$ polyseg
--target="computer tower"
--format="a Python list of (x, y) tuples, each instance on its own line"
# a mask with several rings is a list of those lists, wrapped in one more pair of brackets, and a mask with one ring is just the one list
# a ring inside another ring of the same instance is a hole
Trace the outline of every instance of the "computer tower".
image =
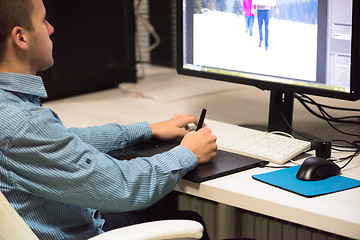
[(47, 19), (55, 30), (51, 37), (54, 44), (53, 54), (54, 58), (54, 66), (50, 69), (44, 72), (39, 73), (43, 78), (49, 96), (47, 100), (52, 100), (115, 87), (121, 82), (136, 82), (135, 49), (135, 22), (133, 1), (111, 0), (44, 0), (44, 4), (47, 10)]

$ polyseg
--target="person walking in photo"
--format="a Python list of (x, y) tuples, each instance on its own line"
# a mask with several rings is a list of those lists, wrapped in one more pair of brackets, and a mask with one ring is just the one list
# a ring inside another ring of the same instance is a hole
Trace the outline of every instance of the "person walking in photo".
[[(257, 15), (258, 19), (259, 35), (260, 40), (259, 45), (259, 47), (262, 47), (263, 39), (264, 41), (263, 35), (263, 33), (262, 28), (264, 23), (265, 39), (265, 50), (268, 50), (269, 46), (269, 19), (270, 5), (257, 5)], [(279, 15), (280, 13), (279, 9), (278, 8), (275, 3), (275, 5), (272, 6), (274, 6), (276, 14)]]
[(243, 0), (243, 9), (242, 7), (244, 18), (245, 16), (246, 31), (246, 35), (248, 32), (250, 36), (253, 36), (253, 27), (255, 15), (254, 15), (256, 7), (254, 6), (252, 6), (252, 0)]

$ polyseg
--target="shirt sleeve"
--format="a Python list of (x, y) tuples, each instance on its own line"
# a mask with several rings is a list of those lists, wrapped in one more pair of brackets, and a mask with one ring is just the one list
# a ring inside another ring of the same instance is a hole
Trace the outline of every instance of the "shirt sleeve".
[(132, 146), (138, 143), (145, 142), (151, 140), (152, 135), (150, 125), (146, 122), (145, 122), (128, 125), (108, 124), (101, 126), (96, 126), (84, 128), (69, 128), (68, 131), (75, 134), (83, 141), (88, 144), (92, 145), (100, 151), (105, 153), (113, 150), (120, 149)]
[[(173, 190), (180, 178), (197, 165), (197, 161), (195, 155), (185, 147), (179, 146), (167, 152), (147, 158), (138, 158), (130, 160), (117, 160), (102, 152), (113, 147), (124, 147), (131, 144), (148, 139), (147, 131), (140, 130), (131, 135), (134, 129), (146, 129), (146, 124), (142, 123), (128, 126), (110, 125), (82, 130), (77, 129), (67, 130), (60, 121), (48, 108), (30, 113), (24, 113), (23, 119), (27, 119), (14, 129), (11, 140), (6, 144), (5, 152), (8, 167), (12, 175), (13, 183), (17, 188), (42, 197), (74, 205), (97, 209), (110, 212), (137, 210), (148, 207)], [(98, 140), (101, 134), (105, 135), (104, 139)], [(119, 134), (119, 138), (112, 138)], [(109, 144), (104, 144), (110, 139)]]

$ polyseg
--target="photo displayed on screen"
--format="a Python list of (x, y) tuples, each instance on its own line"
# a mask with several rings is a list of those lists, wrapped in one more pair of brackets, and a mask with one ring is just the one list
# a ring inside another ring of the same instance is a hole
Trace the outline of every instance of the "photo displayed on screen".
[(195, 0), (185, 2), (193, 4), (192, 14), (185, 13), (183, 17), (184, 35), (184, 42), (193, 46), (184, 48), (184, 67), (192, 68), (197, 67), (202, 71), (218, 71), (223, 74), (233, 75), (238, 74), (247, 78), (316, 87), (347, 92), (350, 91), (351, 37), (352, 27), (352, 0), (346, 0)]

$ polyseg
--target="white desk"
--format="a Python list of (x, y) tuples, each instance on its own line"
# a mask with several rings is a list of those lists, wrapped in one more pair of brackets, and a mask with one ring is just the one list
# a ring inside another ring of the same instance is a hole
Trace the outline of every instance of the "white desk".
[[(114, 122), (125, 124), (141, 121), (155, 122), (169, 119), (173, 114), (188, 112), (198, 116), (203, 107), (208, 109), (208, 118), (216, 120), (238, 124), (248, 124), (265, 125), (267, 121), (269, 92), (246, 86), (187, 77), (177, 75), (174, 69), (146, 66), (146, 78), (140, 81), (134, 89), (139, 92), (145, 93), (145, 97), (140, 93), (134, 94), (119, 88), (84, 95), (45, 103), (44, 107), (49, 107), (59, 114), (66, 126), (85, 127), (91, 125), (99, 125)], [(308, 199), (251, 179), (251, 175), (275, 170), (267, 168), (263, 169), (257, 168), (198, 184), (193, 183), (183, 180), (178, 184), (176, 190), (192, 195), (296, 223), (333, 233), (353, 238), (360, 239), (360, 188)], [(310, 115), (299, 103), (295, 102), (293, 127), (300, 131), (318, 136), (326, 140), (337, 139), (350, 139), (333, 130), (327, 123)], [(342, 172), (344, 176), (360, 179), (360, 157), (358, 157)], [(177, 95), (184, 91), (186, 99), (175, 99), (164, 98), (156, 100), (147, 97), (150, 95), (162, 92), (160, 90), (172, 91)], [(360, 108), (360, 102), (351, 102), (320, 98), (315, 98), (321, 103), (345, 107)], [(350, 131), (360, 134), (360, 128), (337, 125), (344, 130)], [(207, 94), (203, 90), (203, 85), (215, 89), (211, 94)], [(190, 91), (203, 91), (200, 96), (189, 96)]]

